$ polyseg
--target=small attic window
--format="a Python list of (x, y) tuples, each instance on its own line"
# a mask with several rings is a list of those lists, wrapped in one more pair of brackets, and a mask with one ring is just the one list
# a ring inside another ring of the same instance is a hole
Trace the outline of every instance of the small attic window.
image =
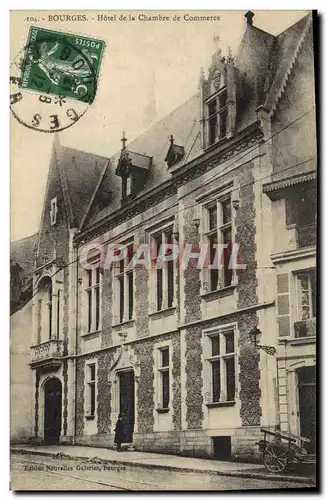
[(51, 226), (53, 226), (56, 224), (57, 220), (57, 214), (58, 210), (57, 203), (57, 197), (55, 197), (51, 200), (50, 205), (50, 218)]
[(184, 155), (184, 147), (178, 145), (174, 143), (174, 139), (172, 134), (170, 137), (170, 144), (165, 160), (167, 163), (168, 167), (170, 167), (176, 164), (181, 160)]

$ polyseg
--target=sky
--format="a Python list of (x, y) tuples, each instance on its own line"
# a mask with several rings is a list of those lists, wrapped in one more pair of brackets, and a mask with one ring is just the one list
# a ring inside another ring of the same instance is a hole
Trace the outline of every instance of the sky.
[[(89, 22), (50, 22), (46, 20), (36, 23), (25, 20), (34, 12), (11, 11), (11, 62), (26, 43), (28, 30), (31, 25), (103, 39), (106, 44), (98, 84), (96, 99), (82, 118), (70, 128), (59, 132), (60, 144), (109, 157), (121, 148), (122, 130), (126, 131), (127, 143), (143, 132), (147, 104), (155, 97), (156, 113), (154, 121), (161, 119), (196, 93), (201, 66), (207, 73), (215, 47), (213, 38), (219, 36), (222, 53), (227, 55), (229, 45), (234, 55), (244, 31), (244, 11), (190, 11), (190, 16), (211, 15), (220, 16), (220, 21), (143, 22), (138, 20), (130, 22), (97, 21), (97, 14), (120, 16), (120, 12), (87, 11)], [(38, 232), (54, 134), (47, 134), (26, 128), (11, 116), (11, 242)], [(305, 15), (307, 11), (255, 11), (254, 25), (274, 35), (280, 33)], [(159, 11), (155, 12), (143, 11), (147, 16), (160, 14), (174, 17), (173, 11)], [(81, 11), (61, 11), (53, 14), (81, 14)], [(124, 15), (131, 13), (136, 17), (140, 12), (124, 11)], [(41, 16), (37, 16), (47, 18), (48, 12)], [(183, 18), (183, 12), (176, 13)]]

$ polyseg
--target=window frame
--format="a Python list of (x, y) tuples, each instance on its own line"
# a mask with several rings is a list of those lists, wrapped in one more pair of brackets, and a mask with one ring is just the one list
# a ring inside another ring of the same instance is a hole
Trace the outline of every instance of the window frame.
[(36, 339), (37, 343), (47, 342), (57, 338), (56, 320), (56, 301), (54, 300), (55, 296), (55, 283), (49, 275), (43, 275), (38, 281), (37, 286), (38, 290), (36, 302), (37, 306), (36, 313), (36, 320), (37, 326)]
[[(152, 284), (151, 296), (155, 298), (150, 308), (150, 313), (161, 312), (176, 307), (176, 278), (177, 268), (175, 259), (167, 262), (165, 261), (161, 269), (157, 269), (158, 251), (156, 240), (160, 235), (161, 239), (161, 246), (166, 244), (175, 244), (175, 240), (173, 234), (173, 222), (168, 222), (167, 224), (161, 225), (158, 229), (154, 230), (149, 233), (149, 239), (151, 252), (152, 256), (151, 260), (152, 266), (151, 265), (152, 275), (150, 281)], [(158, 286), (158, 276), (161, 275), (161, 306), (159, 309)], [(172, 270), (172, 280), (170, 283), (170, 274), (169, 270)], [(168, 234), (171, 238), (170, 243), (167, 239)], [(170, 295), (170, 285), (172, 288), (172, 292)], [(153, 252), (155, 253), (153, 258)]]
[[(206, 144), (207, 148), (213, 146), (221, 141), (227, 137), (228, 108), (227, 99), (228, 101), (227, 86), (224, 86), (218, 90), (215, 94), (209, 97), (205, 102), (206, 124)], [(210, 136), (211, 134), (211, 130), (210, 123), (214, 118), (216, 121), (216, 129), (215, 138), (212, 142)], [(221, 115), (226, 113), (226, 116), (224, 120), (225, 124), (225, 134), (223, 135), (220, 134), (222, 120)], [(210, 106), (214, 101), (216, 104), (216, 110), (213, 114), (209, 114), (209, 110)], [(224, 105), (220, 107), (219, 100), (225, 93), (226, 97), (226, 100)]]
[[(112, 268), (113, 276), (114, 310), (116, 319), (113, 324), (120, 324), (134, 320), (135, 308), (135, 273), (133, 267), (129, 267), (129, 264), (133, 258), (133, 252), (130, 259), (129, 259), (128, 251), (123, 260), (115, 262)], [(127, 247), (132, 246), (132, 250), (134, 251), (134, 238), (130, 238), (120, 244)], [(131, 291), (130, 288), (130, 276), (132, 278)]]
[[(225, 240), (225, 234), (230, 230), (231, 238), (230, 244), (233, 245), (235, 240), (235, 225), (233, 215), (233, 199), (231, 189), (222, 193), (218, 196), (204, 202), (201, 207), (202, 217), (201, 237), (202, 241), (208, 245), (207, 257), (206, 262), (210, 265), (210, 237), (216, 235), (217, 244), (224, 244)], [(236, 269), (229, 270), (225, 265), (225, 258), (226, 250), (224, 249), (221, 255), (220, 266), (217, 271), (217, 283), (216, 288), (212, 288), (212, 278), (214, 269), (210, 269), (207, 267), (203, 268), (202, 279), (203, 292), (208, 293), (213, 292), (236, 284), (237, 278), (236, 273)], [(223, 210), (222, 206), (225, 201), (229, 201), (230, 209), (230, 216), (228, 222), (224, 222), (223, 217)], [(216, 226), (210, 230), (209, 210), (214, 207), (216, 208)], [(226, 273), (229, 273), (230, 279), (226, 280)], [(230, 254), (226, 256), (229, 264)]]
[[(97, 266), (86, 270), (85, 269), (84, 288), (86, 307), (85, 309), (86, 313), (85, 325), (86, 333), (91, 333), (101, 331), (101, 324), (102, 316), (101, 312), (102, 298), (101, 299), (102, 291), (102, 275), (100, 265)], [(96, 280), (98, 275), (98, 281)]]
[[(206, 391), (206, 404), (218, 405), (231, 404), (236, 403), (237, 391), (237, 360), (238, 356), (237, 351), (237, 331), (235, 325), (227, 325), (220, 328), (215, 328), (204, 332), (204, 340), (205, 344), (204, 353), (204, 360), (206, 371), (205, 379)], [(233, 367), (234, 365), (234, 398), (232, 399), (228, 398), (228, 379), (226, 360), (230, 359), (234, 359)], [(214, 397), (213, 386), (213, 364), (219, 362), (219, 397), (217, 401)], [(233, 346), (234, 348), (232, 352), (226, 352), (226, 337), (231, 334), (233, 335)], [(219, 354), (213, 355), (212, 352), (212, 338), (219, 338)]]
[[(86, 382), (85, 386), (86, 390), (85, 405), (86, 403), (85, 414), (86, 418), (93, 419), (96, 417), (97, 411), (97, 364), (96, 360), (90, 360), (85, 364), (86, 372), (85, 374)], [(91, 370), (94, 366), (94, 378), (91, 378)], [(94, 396), (94, 408), (92, 413), (92, 400)], [(93, 392), (93, 397), (92, 395)]]
[[(167, 413), (170, 411), (172, 402), (172, 373), (173, 369), (172, 362), (172, 343), (168, 341), (169, 342), (163, 342), (155, 345), (156, 361), (155, 359), (156, 380), (156, 384), (157, 406), (156, 408), (157, 412)], [(164, 405), (164, 395), (163, 378), (163, 374), (168, 374), (168, 401), (167, 405)], [(163, 365), (162, 352), (168, 350), (168, 365)]]
[[(168, 345), (167, 347), (163, 347), (159, 349), (160, 355), (159, 353), (160, 359), (160, 364), (158, 368), (158, 372), (160, 373), (160, 403), (161, 403), (160, 407), (163, 409), (169, 409), (171, 393), (170, 395), (170, 349)], [(164, 379), (164, 374), (168, 374), (168, 400), (167, 404), (165, 404), (165, 400)], [(168, 364), (163, 365), (163, 352), (165, 352), (168, 351)]]
[[(307, 269), (299, 270), (294, 273), (295, 281), (296, 306), (296, 321), (306, 321), (311, 319), (316, 318), (316, 310), (314, 316), (313, 314), (313, 303), (312, 298), (313, 288), (312, 290), (313, 273), (316, 276), (316, 268), (309, 268)], [(301, 316), (302, 306), (304, 306), (300, 303), (302, 290), (301, 289), (300, 278), (301, 274), (302, 276), (307, 275), (308, 277), (308, 282), (309, 302), (308, 306), (310, 311), (309, 310), (310, 316), (304, 320)], [(316, 304), (314, 308), (316, 309)], [(315, 282), (316, 278), (315, 276)], [(316, 286), (315, 289), (316, 291)]]
[(46, 309), (46, 313), (48, 324), (47, 328), (48, 334), (48, 339), (50, 340), (52, 339), (53, 327), (53, 286), (52, 282), (47, 291), (47, 294)]

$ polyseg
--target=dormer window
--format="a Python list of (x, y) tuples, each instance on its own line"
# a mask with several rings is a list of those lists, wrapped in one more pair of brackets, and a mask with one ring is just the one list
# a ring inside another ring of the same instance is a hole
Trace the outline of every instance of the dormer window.
[(184, 147), (178, 145), (174, 143), (174, 138), (172, 134), (170, 137), (170, 144), (165, 160), (167, 163), (169, 168), (170, 167), (176, 164), (183, 158), (184, 154)]
[(116, 175), (120, 176), (122, 180), (122, 204), (128, 203), (132, 199), (144, 188), (145, 184), (152, 161), (152, 157), (131, 151), (126, 148), (126, 140), (124, 131), (122, 140), (123, 145), (116, 170)]
[(227, 58), (221, 56), (221, 50), (217, 49), (212, 58), (212, 63), (209, 69), (208, 77), (206, 80), (203, 70), (201, 71), (200, 82), (200, 91), (201, 113), (202, 131), (201, 135), (202, 147), (205, 149), (219, 143), (223, 139), (227, 139), (233, 136), (235, 130), (236, 114), (236, 80), (234, 62), (230, 52)]
[(211, 145), (222, 139), (226, 136), (227, 124), (227, 90), (225, 89), (217, 95), (210, 99), (210, 100), (207, 104), (207, 114), (208, 128), (207, 132), (208, 136), (208, 145)]

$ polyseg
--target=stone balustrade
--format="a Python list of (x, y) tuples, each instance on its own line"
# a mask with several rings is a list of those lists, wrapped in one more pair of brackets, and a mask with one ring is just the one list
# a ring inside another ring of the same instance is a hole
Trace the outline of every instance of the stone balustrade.
[(31, 347), (31, 362), (34, 363), (49, 360), (55, 358), (59, 358), (63, 356), (63, 340), (52, 339), (37, 345)]

